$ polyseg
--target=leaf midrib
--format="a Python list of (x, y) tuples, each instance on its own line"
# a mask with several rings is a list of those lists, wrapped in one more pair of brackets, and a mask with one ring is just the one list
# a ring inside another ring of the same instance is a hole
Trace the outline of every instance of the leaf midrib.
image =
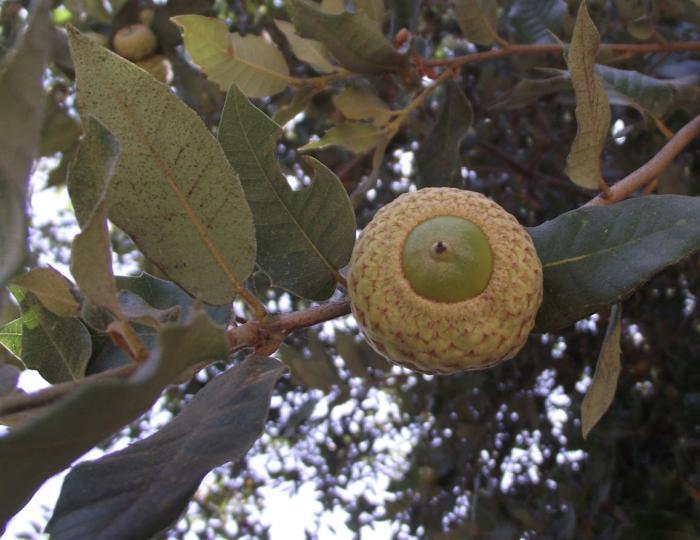
[(188, 219), (193, 225), (216, 265), (220, 268), (236, 292), (242, 287), (237, 275), (228, 265), (217, 247), (209, 237), (203, 225), (190, 205), (188, 200), (175, 181), (168, 166), (164, 163), (127, 103), (109, 88), (108, 90), (113, 98), (121, 107), (137, 135), (146, 146), (167, 185), (176, 196), (186, 214)]
[[(268, 171), (262, 164), (253, 148), (252, 144), (248, 136), (247, 130), (241, 130), (245, 141), (250, 153), (252, 154), (259, 169), (262, 173), (265, 180), (277, 200), (282, 206), (293, 222), (301, 233), (306, 242), (310, 245), (312, 249), (327, 268), (331, 275), (335, 274), (335, 269), (326, 258), (318, 249), (306, 232), (276, 188), (273, 179), (269, 176)], [(236, 113), (238, 120), (242, 116), (239, 107), (239, 96), (235, 96), (234, 103)], [(311, 185), (303, 189), (312, 189)], [(312, 181), (316, 182), (317, 178)], [(283, 185), (280, 189), (284, 189)], [(292, 191), (291, 196), (294, 196)]]
[(543, 264), (543, 268), (551, 268), (567, 264), (572, 263), (592, 257), (600, 256), (606, 253), (616, 250), (621, 250), (643, 241), (646, 236), (650, 236), (654, 234), (666, 231), (689, 222), (690, 220), (686, 217), (678, 220), (661, 229), (655, 229), (649, 234), (642, 237), (631, 238), (631, 239), (625, 242), (584, 254), (555, 261), (549, 263)]
[[(218, 52), (224, 58), (224, 62), (232, 61), (233, 62), (242, 64), (246, 67), (255, 71), (258, 71), (262, 73), (285, 82), (286, 83), (292, 83), (296, 81), (295, 78), (272, 70), (261, 64), (256, 64), (251, 61), (242, 58), (234, 52), (232, 53), (227, 50), (229, 49), (224, 50), (219, 47)], [(231, 47), (235, 50), (235, 48)]]

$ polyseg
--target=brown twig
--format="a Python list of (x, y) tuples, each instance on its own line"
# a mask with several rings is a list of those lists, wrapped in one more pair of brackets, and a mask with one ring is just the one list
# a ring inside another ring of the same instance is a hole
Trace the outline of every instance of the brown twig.
[(304, 310), (277, 315), (270, 318), (269, 322), (265, 323), (264, 327), (275, 332), (287, 332), (321, 323), (346, 315), (350, 314), (350, 303), (349, 299), (344, 299), (338, 301), (330, 302), (311, 307)]
[[(426, 60), (424, 64), (431, 67), (442, 66), (456, 66), (515, 55), (526, 54), (556, 53), (562, 51), (562, 45), (555, 43), (551, 44), (512, 44), (506, 47), (444, 59)], [(638, 54), (661, 52), (700, 51), (700, 41), (686, 42), (650, 43), (621, 43), (617, 44), (611, 43), (600, 44), (599, 50), (625, 53)]]
[(610, 194), (607, 198), (599, 195), (589, 201), (586, 205), (605, 205), (621, 201), (656, 179), (694, 138), (700, 135), (700, 114), (675, 134), (672, 139), (667, 142), (657, 154), (641, 167), (610, 187)]

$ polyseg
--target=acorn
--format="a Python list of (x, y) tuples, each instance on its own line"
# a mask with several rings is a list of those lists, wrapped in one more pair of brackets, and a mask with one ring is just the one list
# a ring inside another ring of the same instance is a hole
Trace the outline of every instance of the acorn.
[(157, 47), (157, 38), (153, 31), (148, 27), (142, 24), (134, 24), (122, 28), (116, 32), (113, 38), (113, 48), (116, 53), (125, 58), (134, 61), (141, 60), (153, 54)]
[(542, 267), (530, 236), (514, 217), (493, 201), (478, 193), (451, 188), (428, 188), (402, 195), (381, 209), (362, 232), (353, 250), (347, 279), (352, 311), (365, 337), (375, 350), (392, 362), (419, 372), (447, 374), (490, 367), (515, 356), (523, 346), (534, 325), (536, 313), (542, 301), (543, 283)]

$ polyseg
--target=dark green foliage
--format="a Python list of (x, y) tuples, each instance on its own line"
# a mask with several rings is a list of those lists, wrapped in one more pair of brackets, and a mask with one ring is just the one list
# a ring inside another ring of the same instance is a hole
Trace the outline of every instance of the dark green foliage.
[(74, 468), (66, 479), (60, 501), (47, 528), (53, 538), (63, 540), (86, 538), (115, 539), (149, 537), (170, 524), (183, 510), (204, 476), (213, 468), (224, 463), (240, 459), (260, 435), (266, 418), (272, 389), (284, 370), (283, 365), (271, 358), (251, 357), (206, 385), (193, 399), (185, 410), (165, 428), (156, 434), (102, 460), (82, 464)]
[(544, 269), (544, 299), (537, 318), (535, 332), (545, 332), (564, 328), (612, 303), (624, 299), (657, 272), (697, 251), (700, 244), (700, 198), (663, 195), (627, 200), (612, 206), (583, 208), (569, 212), (530, 230)]

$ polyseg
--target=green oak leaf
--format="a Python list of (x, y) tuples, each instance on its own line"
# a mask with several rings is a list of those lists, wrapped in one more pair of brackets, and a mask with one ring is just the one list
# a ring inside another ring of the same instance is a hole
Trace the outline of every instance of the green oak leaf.
[(282, 174), (275, 156), (275, 149), (282, 130), (249, 101), (234, 84), (228, 92), (219, 129), (219, 139), (229, 160), (239, 175), (253, 212), (257, 234), (258, 253), (257, 264), (271, 279), (274, 285), (288, 290), (302, 297), (319, 300), (329, 297), (335, 289), (337, 270), (349, 262), (355, 235), (355, 222), (354, 213), (345, 189), (337, 177), (317, 160), (309, 160), (316, 173), (312, 185), (297, 191), (292, 190)]

